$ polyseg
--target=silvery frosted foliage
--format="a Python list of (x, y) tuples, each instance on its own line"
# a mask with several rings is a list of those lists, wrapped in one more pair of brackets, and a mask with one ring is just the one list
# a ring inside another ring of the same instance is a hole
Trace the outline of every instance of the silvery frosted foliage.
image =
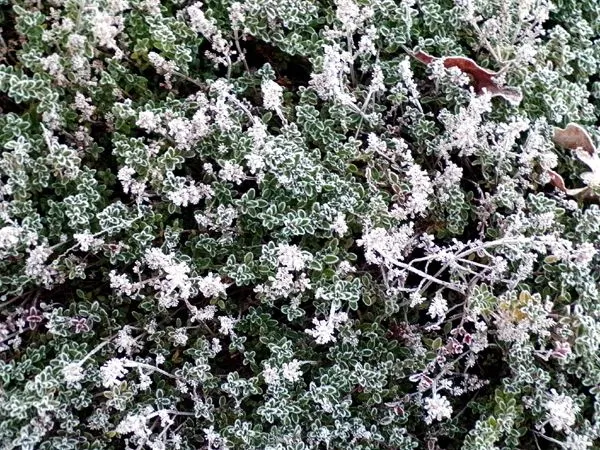
[[(547, 0), (285, 0), (193, 1), (171, 0), (0, 0), (0, 450), (19, 449), (215, 449), (466, 449), (591, 449), (600, 447), (600, 293), (598, 289), (600, 206), (592, 178), (598, 157), (575, 145), (557, 145), (554, 131), (574, 122), (595, 143), (600, 142), (597, 69), (600, 7), (596, 1)], [(557, 175), (565, 186), (589, 186), (578, 193), (558, 187)]]

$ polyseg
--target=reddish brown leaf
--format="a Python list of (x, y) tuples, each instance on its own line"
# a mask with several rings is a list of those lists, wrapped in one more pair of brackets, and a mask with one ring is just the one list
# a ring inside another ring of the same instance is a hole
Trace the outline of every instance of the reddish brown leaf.
[(435, 58), (428, 54), (422, 51), (417, 52), (412, 54), (414, 57), (423, 63), (427, 65), (434, 61)]
[(573, 150), (580, 148), (588, 153), (588, 154), (593, 155), (596, 153), (596, 149), (587, 131), (582, 127), (574, 123), (569, 123), (565, 129), (558, 128), (554, 128), (554, 134), (553, 139), (556, 144), (567, 149)]
[(423, 63), (428, 65), (435, 60), (442, 59), (444, 67), (448, 68), (455, 67), (468, 75), (473, 85), (475, 92), (479, 95), (486, 91), (492, 96), (500, 96), (515, 105), (518, 105), (522, 99), (522, 94), (518, 89), (509, 87), (502, 87), (495, 81), (495, 77), (499, 75), (497, 72), (490, 71), (477, 65), (472, 59), (464, 57), (456, 56), (437, 58), (430, 55), (422, 51), (413, 54), (414, 57)]
[(567, 192), (567, 189), (565, 185), (564, 180), (558, 173), (552, 170), (548, 170), (548, 173), (550, 177), (550, 183), (558, 189), (564, 192)]
[[(589, 166), (592, 171), (585, 174), (596, 176), (598, 169), (598, 157), (595, 146), (590, 136), (584, 128), (574, 123), (570, 123), (563, 129), (555, 127), (553, 137), (554, 142), (558, 145), (574, 152), (577, 158)], [(563, 178), (554, 171), (548, 170), (553, 185), (562, 191), (572, 196), (583, 194), (583, 196), (594, 196), (592, 191), (589, 186), (573, 189), (567, 189), (564, 182)]]
[(548, 174), (550, 175), (550, 183), (558, 189), (564, 192), (569, 195), (574, 196), (585, 193), (584, 198), (586, 194), (589, 195), (590, 191), (588, 187), (579, 188), (571, 189), (567, 189), (565, 185), (564, 180), (559, 174), (552, 170), (548, 170)]

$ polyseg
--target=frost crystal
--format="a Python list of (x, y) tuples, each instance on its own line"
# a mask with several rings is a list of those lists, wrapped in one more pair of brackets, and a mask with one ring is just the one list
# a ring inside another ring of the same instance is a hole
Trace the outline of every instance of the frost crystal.
[(124, 366), (124, 364), (122, 360), (118, 358), (112, 358), (105, 363), (100, 369), (100, 373), (102, 381), (103, 387), (110, 388), (119, 385), (121, 382), (123, 377), (127, 374), (127, 370)]
[(70, 363), (64, 367), (63, 366), (62, 373), (64, 381), (68, 384), (75, 384), (81, 381), (84, 377), (84, 373), (83, 369), (79, 363)]
[(453, 411), (452, 407), (450, 403), (446, 397), (435, 393), (430, 397), (425, 399), (425, 409), (427, 413), (425, 420), (426, 423), (430, 424), (434, 421), (442, 421), (443, 419), (450, 418)]
[(550, 425), (557, 431), (569, 431), (576, 421), (576, 415), (580, 410), (579, 406), (575, 404), (572, 398), (563, 394), (558, 394), (556, 390), (553, 388), (550, 392), (550, 398), (546, 401), (545, 406), (547, 413), (547, 419)]

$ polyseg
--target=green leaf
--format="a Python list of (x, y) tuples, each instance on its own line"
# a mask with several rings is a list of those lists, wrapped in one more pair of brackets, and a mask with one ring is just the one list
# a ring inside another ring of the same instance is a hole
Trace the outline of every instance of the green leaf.
[(327, 254), (323, 259), (324, 263), (330, 265), (336, 264), (339, 260), (338, 256), (334, 254)]

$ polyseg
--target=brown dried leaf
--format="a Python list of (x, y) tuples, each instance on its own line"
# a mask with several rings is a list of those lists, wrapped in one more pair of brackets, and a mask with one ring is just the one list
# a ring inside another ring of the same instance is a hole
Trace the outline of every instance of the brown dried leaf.
[(548, 173), (550, 177), (550, 183), (558, 189), (564, 192), (567, 192), (567, 189), (565, 185), (564, 180), (558, 173), (552, 170), (548, 170)]
[(436, 58), (422, 51), (417, 52), (412, 54), (414, 57), (423, 63), (427, 65), (434, 61)]
[(569, 123), (564, 129), (558, 128), (554, 128), (554, 132), (553, 139), (556, 144), (564, 148), (574, 150), (580, 148), (592, 156), (596, 153), (596, 149), (589, 135), (585, 129), (579, 125), (574, 123)]
[(558, 189), (564, 192), (569, 195), (574, 196), (578, 195), (584, 192), (589, 193), (589, 188), (587, 187), (572, 189), (567, 189), (565, 185), (564, 180), (559, 174), (552, 170), (547, 170), (550, 177), (550, 183)]
[(436, 58), (422, 51), (412, 54), (418, 60), (427, 65), (437, 59), (442, 59), (444, 67), (448, 68), (455, 67), (467, 74), (470, 78), (474, 88), (475, 92), (479, 95), (486, 91), (493, 97), (500, 96), (514, 105), (518, 105), (522, 99), (522, 93), (516, 88), (500, 86), (494, 79), (498, 76), (497, 72), (490, 71), (479, 66), (470, 58), (455, 56)]

